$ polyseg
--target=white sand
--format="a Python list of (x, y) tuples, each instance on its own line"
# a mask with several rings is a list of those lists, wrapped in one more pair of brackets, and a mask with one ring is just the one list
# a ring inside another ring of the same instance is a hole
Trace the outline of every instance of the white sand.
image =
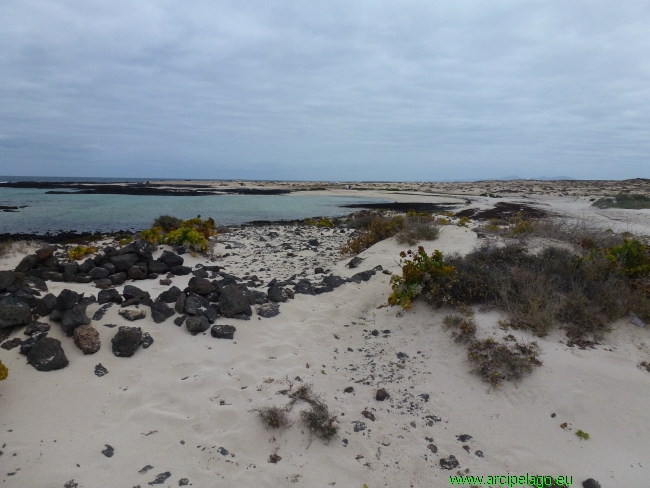
[[(71, 364), (62, 370), (46, 373), (35, 371), (17, 351), (0, 350), (0, 358), (9, 369), (9, 378), (0, 384), (0, 476), (5, 487), (61, 487), (72, 478), (81, 487), (145, 487), (160, 473), (168, 471), (173, 475), (161, 486), (173, 487), (184, 477), (195, 487), (261, 487), (292, 486), (319, 487), (449, 487), (447, 476), (456, 473), (440, 469), (438, 459), (453, 454), (472, 475), (537, 474), (573, 476), (574, 487), (590, 476), (606, 487), (648, 487), (650, 460), (650, 374), (637, 368), (639, 361), (650, 360), (650, 331), (622, 319), (597, 349), (584, 351), (559, 343), (565, 337), (559, 332), (538, 340), (544, 365), (519, 383), (509, 383), (494, 391), (470, 373), (464, 351), (440, 325), (448, 310), (434, 311), (421, 302), (405, 313), (390, 307), (380, 308), (390, 292), (389, 276), (379, 273), (366, 283), (344, 285), (331, 293), (314, 296), (299, 295), (281, 306), (281, 314), (273, 319), (217, 320), (237, 327), (234, 341), (212, 339), (211, 334), (192, 336), (169, 319), (160, 325), (149, 319), (127, 324), (114, 305), (96, 326), (102, 337), (102, 350), (87, 357), (53, 323), (50, 336), (61, 340)], [(290, 428), (269, 430), (249, 411), (252, 407), (287, 403), (287, 397), (276, 393), (298, 377), (313, 384), (341, 423), (339, 435), (327, 444), (314, 436), (299, 419), (300, 404), (293, 409)], [(129, 358), (115, 358), (109, 342), (117, 330), (99, 324), (137, 325), (154, 337), (155, 344)], [(465, 228), (445, 226), (438, 241), (422, 243), (427, 251), (467, 252), (477, 244), (476, 234)], [(379, 265), (397, 273), (400, 246), (391, 238), (362, 253), (361, 271)], [(477, 312), (478, 334), (500, 338), (505, 334), (495, 327), (499, 314)], [(546, 199), (552, 208), (576, 215), (589, 211), (588, 204)], [(96, 293), (89, 285), (47, 282), (55, 296), (64, 288)], [(257, 270), (236, 257), (228, 259), (228, 271), (241, 277), (245, 269)], [(156, 296), (166, 288), (152, 279), (132, 283)], [(345, 268), (345, 260), (333, 265), (332, 272), (346, 277), (357, 271)], [(385, 387), (392, 397), (383, 403), (373, 399), (376, 388)], [(0, 260), (0, 269), (13, 268), (21, 256)], [(99, 379), (92, 371), (101, 362), (110, 372)], [(578, 428), (591, 434), (589, 441), (581, 441), (574, 435)], [(112, 459), (100, 454), (107, 443), (116, 450)], [(392, 331), (386, 338), (369, 335), (372, 329)], [(364, 421), (367, 429), (354, 433), (352, 421)], [(398, 367), (397, 352), (407, 353), (404, 369)], [(376, 414), (375, 423), (360, 415), (367, 408)], [(266, 461), (274, 451), (283, 458), (277, 465)], [(495, 202), (475, 197), (472, 205), (487, 206)], [(455, 437), (467, 433), (474, 438), (464, 444)], [(173, 279), (182, 290), (189, 276)], [(146, 464), (155, 467), (144, 475), (138, 473)], [(439, 448), (436, 455), (426, 448), (432, 442)], [(427, 416), (442, 419), (427, 427)], [(346, 386), (354, 386), (354, 394), (342, 393)], [(647, 218), (633, 225), (648, 228)], [(283, 263), (272, 261), (276, 275)], [(90, 317), (99, 305), (88, 307)], [(427, 403), (418, 395), (430, 394)], [(572, 430), (559, 428), (566, 421)], [(530, 340), (528, 333), (514, 334)], [(301, 271), (289, 268), (286, 275)], [(21, 331), (11, 335), (25, 338)], [(473, 453), (483, 451), (483, 459)]]

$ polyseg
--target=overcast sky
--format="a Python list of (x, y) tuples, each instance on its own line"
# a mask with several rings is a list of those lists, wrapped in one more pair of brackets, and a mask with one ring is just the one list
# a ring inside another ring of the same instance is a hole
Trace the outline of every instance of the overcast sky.
[(516, 174), (525, 177), (565, 175), (585, 179), (650, 177), (650, 1), (596, 0), (319, 1), (119, 0), (1, 0), (0, 5), (0, 174), (15, 175), (342, 180), (444, 180), (494, 178)]

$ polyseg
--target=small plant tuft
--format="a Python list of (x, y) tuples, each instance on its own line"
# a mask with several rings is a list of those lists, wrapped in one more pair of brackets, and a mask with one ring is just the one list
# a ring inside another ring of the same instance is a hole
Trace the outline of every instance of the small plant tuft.
[(588, 440), (590, 437), (591, 436), (587, 433), (581, 430), (579, 430), (574, 434), (578, 437), (583, 440)]
[(328, 408), (324, 403), (316, 402), (311, 404), (309, 408), (300, 412), (301, 417), (308, 427), (315, 432), (318, 437), (325, 440), (329, 440), (336, 436), (339, 429), (335, 416), (330, 415)]
[(88, 255), (97, 252), (97, 247), (81, 246), (76, 246), (69, 250), (68, 251), (68, 256), (69, 260), (79, 260)]
[(8, 376), (8, 369), (0, 360), (0, 381), (1, 381), (5, 380)]
[(288, 426), (289, 422), (287, 415), (290, 409), (289, 405), (282, 407), (275, 406), (265, 407), (257, 407), (250, 410), (258, 415), (266, 426), (272, 428), (278, 428)]

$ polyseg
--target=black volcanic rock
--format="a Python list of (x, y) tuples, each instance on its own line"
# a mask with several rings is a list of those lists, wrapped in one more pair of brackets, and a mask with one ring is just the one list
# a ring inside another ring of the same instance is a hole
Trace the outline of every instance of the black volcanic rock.
[(33, 367), (39, 371), (49, 371), (61, 369), (67, 366), (69, 362), (66, 356), (59, 340), (53, 338), (45, 337), (36, 342), (27, 354), (27, 360)]

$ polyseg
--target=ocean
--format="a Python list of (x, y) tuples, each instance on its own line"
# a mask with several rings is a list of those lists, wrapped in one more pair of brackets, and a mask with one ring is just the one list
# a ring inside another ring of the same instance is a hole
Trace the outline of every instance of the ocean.
[[(350, 204), (387, 202), (385, 199), (310, 195), (306, 193), (273, 196), (249, 195), (163, 196), (120, 195), (46, 194), (47, 190), (0, 188), (0, 206), (25, 206), (14, 212), (0, 212), (0, 233), (27, 233), (40, 234), (72, 231), (83, 232), (95, 232), (136, 231), (150, 227), (155, 217), (166, 214), (185, 219), (199, 215), (203, 218), (211, 217), (220, 225), (233, 225), (259, 220), (297, 220), (317, 216), (345, 216), (353, 210), (340, 206)], [(37, 181), (80, 181), (80, 179), (62, 178), (58, 179), (41, 179)], [(118, 180), (92, 178), (83, 181), (109, 182)], [(7, 178), (0, 177), (0, 181), (12, 181)], [(13, 181), (27, 181), (22, 177)], [(131, 181), (144, 181), (144, 179), (132, 179)]]

